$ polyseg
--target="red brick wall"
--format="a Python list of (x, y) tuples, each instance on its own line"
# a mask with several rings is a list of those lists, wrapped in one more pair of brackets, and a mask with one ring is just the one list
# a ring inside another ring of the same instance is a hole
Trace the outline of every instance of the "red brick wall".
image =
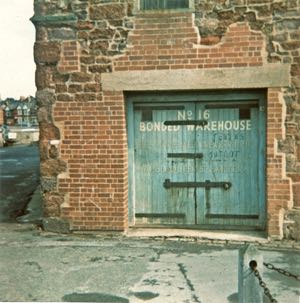
[[(185, 69), (255, 67), (279, 60), (278, 55), (271, 47), (265, 33), (268, 29), (252, 12), (242, 13), (225, 10), (216, 13), (219, 19), (215, 33), (199, 35), (199, 30), (210, 31), (209, 27), (197, 26), (192, 13), (139, 14), (133, 17), (131, 10), (131, 3), (100, 3), (92, 1), (83, 1), (79, 5), (56, 7), (58, 13), (67, 16), (48, 26), (37, 20), (37, 42), (35, 46), (37, 97), (39, 104), (39, 120), (41, 128), (41, 169), (46, 215), (63, 218), (69, 221), (73, 230), (125, 230), (128, 225), (128, 171), (125, 102), (122, 91), (103, 91), (101, 85), (101, 73), (119, 71), (133, 71)], [(268, 235), (281, 236), (283, 211), (292, 205), (290, 180), (286, 176), (286, 167), (285, 155), (278, 152), (278, 141), (285, 141), (285, 106), (282, 96), (283, 91), (279, 88), (268, 90), (267, 143), (267, 191)], [(39, 14), (52, 15), (55, 10), (55, 1), (36, 1), (36, 10)], [(297, 185), (300, 181), (298, 171), (290, 175), (294, 181), (294, 199), (299, 207), (300, 195)], [(78, 20), (70, 19), (67, 29), (65, 25), (71, 7)], [(58, 22), (63, 23), (60, 31), (52, 31), (53, 26), (57, 26)], [(293, 62), (292, 74), (296, 75), (298, 70)], [(53, 139), (59, 140), (59, 144), (50, 144)], [(287, 129), (290, 135), (292, 131), (288, 123)], [(293, 26), (285, 22), (282, 26)], [(212, 0), (206, 9), (209, 11)]]
[[(126, 55), (114, 61), (114, 70), (117, 71), (165, 69), (182, 69), (219, 68), (254, 66), (258, 66), (262, 65), (263, 58), (262, 54), (263, 46), (263, 37), (261, 33), (251, 31), (248, 24), (242, 23), (238, 23), (229, 27), (228, 31), (219, 44), (212, 46), (205, 46), (201, 44), (201, 39), (193, 21), (193, 15), (185, 13), (171, 14), (173, 15), (157, 14), (153, 14), (139, 17), (136, 19), (135, 28), (129, 36), (128, 42), (130, 46)], [(205, 44), (209, 43), (209, 38), (206, 38)], [(211, 42), (215, 43), (215, 39)]]
[(96, 101), (76, 101), (76, 103), (60, 101), (56, 101), (54, 112), (54, 120), (60, 124), (62, 130), (61, 151), (61, 157), (68, 165), (67, 175), (58, 178), (58, 192), (66, 194), (66, 203), (62, 204), (61, 213), (62, 217), (71, 220), (73, 229), (86, 230), (100, 229), (105, 230), (125, 230), (128, 224), (127, 215), (128, 211), (127, 194), (128, 190), (127, 173), (127, 150), (126, 127), (123, 94), (119, 92), (114, 93), (106, 92), (103, 98)]
[(273, 236), (277, 235), (282, 236), (283, 210), (291, 206), (292, 193), (291, 188), (291, 180), (286, 176), (285, 167), (285, 154), (278, 152), (277, 144), (279, 140), (285, 139), (285, 130), (284, 126), (285, 116), (285, 107), (282, 96), (282, 91), (279, 89), (268, 89), (267, 106), (267, 182), (267, 218), (268, 216), (267, 228), (268, 234)]
[(80, 70), (79, 59), (78, 49), (78, 45), (76, 41), (66, 41), (61, 44), (62, 51), (61, 49), (61, 58), (58, 67), (58, 71), (62, 73), (69, 72), (76, 72)]

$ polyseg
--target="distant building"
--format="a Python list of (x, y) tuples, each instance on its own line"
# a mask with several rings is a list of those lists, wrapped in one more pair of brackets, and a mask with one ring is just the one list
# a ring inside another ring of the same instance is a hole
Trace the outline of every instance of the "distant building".
[(36, 100), (33, 96), (29, 96), (26, 98), (20, 98), (20, 100), (16, 100), (13, 98), (9, 98), (0, 101), (1, 113), (2, 119), (2, 123), (1, 122), (1, 116), (0, 119), (0, 124), (2, 124), (5, 124), (11, 126), (34, 126), (38, 125), (37, 118), (37, 107)]

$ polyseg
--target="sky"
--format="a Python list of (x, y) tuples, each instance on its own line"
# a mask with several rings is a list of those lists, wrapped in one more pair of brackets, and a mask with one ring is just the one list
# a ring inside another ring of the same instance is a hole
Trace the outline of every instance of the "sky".
[(34, 26), (29, 19), (33, 16), (33, 4), (34, 0), (0, 0), (0, 95), (1, 99), (12, 97), (17, 99), (21, 96), (34, 96), (36, 91), (34, 78), (35, 76), (35, 66), (33, 56), (33, 46), (35, 39), (35, 30)]

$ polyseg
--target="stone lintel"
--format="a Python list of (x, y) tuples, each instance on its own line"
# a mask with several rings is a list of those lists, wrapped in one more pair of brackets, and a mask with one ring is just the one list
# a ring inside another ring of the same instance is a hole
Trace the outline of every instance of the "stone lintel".
[(228, 68), (218, 69), (208, 69), (188, 70), (184, 69), (174, 70), (133, 71), (120, 71), (102, 74), (102, 84), (104, 90), (113, 91), (142, 91), (153, 90), (157, 91), (162, 90), (185, 90), (208, 89), (236, 89), (259, 88), (285, 87), (290, 85), (290, 65), (269, 64), (261, 67)]

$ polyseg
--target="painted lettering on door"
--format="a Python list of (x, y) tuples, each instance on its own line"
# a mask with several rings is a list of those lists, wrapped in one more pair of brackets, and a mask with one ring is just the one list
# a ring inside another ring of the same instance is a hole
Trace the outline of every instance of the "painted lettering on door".
[[(134, 112), (134, 145), (135, 211), (140, 219), (145, 214), (143, 222), (154, 223), (152, 216), (158, 222), (164, 224), (174, 223), (182, 224), (242, 225), (257, 226), (260, 214), (259, 201), (259, 168), (258, 159), (263, 155), (258, 149), (263, 145), (258, 133), (262, 124), (259, 118), (260, 113), (257, 106), (247, 108), (248, 114), (242, 115), (239, 107), (207, 108), (204, 103), (198, 102), (178, 103), (176, 110), (169, 106), (160, 106), (145, 104), (139, 105)], [(231, 187), (226, 189), (217, 185), (226, 182), (230, 183)], [(209, 188), (196, 186), (206, 182), (214, 185)], [(169, 187), (163, 186), (167, 180), (175, 186)], [(143, 107), (152, 112), (146, 116)], [(178, 104), (186, 110), (178, 110)], [(244, 109), (246, 105), (239, 105)]]
[[(200, 130), (207, 131), (228, 131), (233, 130), (238, 131), (242, 131), (246, 130), (247, 131), (251, 130), (251, 120), (210, 120), (210, 110), (198, 110), (198, 120), (204, 120), (208, 123), (204, 126), (200, 125), (188, 125), (184, 126), (178, 125), (165, 125), (164, 122), (166, 121), (154, 121), (156, 122), (148, 121), (147, 122), (141, 121), (140, 123), (139, 130), (142, 132), (176, 132), (180, 131), (182, 127), (186, 127), (188, 131)], [(194, 116), (192, 111), (177, 111), (177, 120), (181, 121), (188, 120), (186, 121), (192, 120)]]

